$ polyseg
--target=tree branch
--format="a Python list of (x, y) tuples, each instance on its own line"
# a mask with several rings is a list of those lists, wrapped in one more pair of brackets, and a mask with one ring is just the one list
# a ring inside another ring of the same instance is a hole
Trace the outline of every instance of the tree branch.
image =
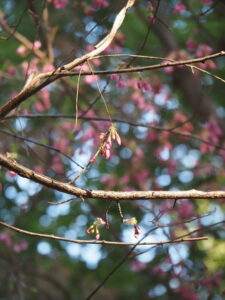
[[(25, 100), (32, 95), (33, 95), (38, 91), (45, 86), (62, 77), (60, 73), (62, 71), (69, 71), (75, 67), (80, 65), (89, 59), (90, 59), (101, 53), (110, 45), (114, 38), (118, 30), (122, 24), (126, 15), (128, 9), (130, 9), (134, 4), (136, 0), (128, 0), (126, 4), (117, 15), (114, 22), (111, 30), (108, 35), (95, 46), (95, 49), (80, 57), (73, 60), (73, 61), (58, 68), (52, 72), (48, 72), (42, 73), (35, 75), (29, 80), (29, 84), (26, 84), (19, 94), (12, 99), (11, 99), (4, 105), (0, 109), (0, 119), (8, 114), (12, 110), (15, 108)], [(47, 79), (46, 81), (41, 83), (43, 79)]]
[[(58, 236), (56, 236), (52, 234), (45, 234), (37, 233), (21, 229), (17, 227), (11, 225), (4, 222), (0, 221), (0, 225), (15, 231), (21, 233), (32, 236), (62, 241), (75, 243), (78, 244), (96, 244), (107, 245), (128, 246), (133, 246), (137, 244), (137, 243), (121, 242), (112, 241), (100, 240), (81, 240), (66, 238)], [(206, 240), (209, 238), (207, 237), (193, 237), (191, 238), (178, 238), (173, 240), (163, 241), (157, 242), (159, 241), (153, 242), (148, 242), (138, 243), (138, 245), (138, 246), (143, 245), (143, 246), (152, 245), (161, 245), (173, 243), (190, 242), (202, 240)]]
[(0, 165), (6, 168), (15, 172), (19, 175), (23, 177), (27, 178), (49, 188), (56, 190), (79, 197), (88, 198), (95, 198), (112, 200), (134, 200), (165, 199), (181, 199), (185, 198), (198, 199), (216, 199), (225, 198), (225, 191), (212, 191), (206, 192), (193, 189), (185, 191), (131, 191), (127, 192), (123, 191), (115, 191), (93, 190), (83, 189), (76, 187), (70, 185), (70, 184), (61, 182), (47, 176), (37, 173), (32, 170), (25, 167), (19, 164), (14, 160), (8, 158), (1, 154), (0, 155)]

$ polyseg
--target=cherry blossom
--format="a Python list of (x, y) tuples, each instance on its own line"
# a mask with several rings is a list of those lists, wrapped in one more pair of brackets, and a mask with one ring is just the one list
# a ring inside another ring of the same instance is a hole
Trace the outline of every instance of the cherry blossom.
[(99, 226), (100, 225), (105, 225), (106, 223), (103, 219), (98, 217), (86, 231), (87, 234), (95, 234), (95, 237), (98, 241), (100, 237)]
[(185, 11), (186, 11), (186, 5), (184, 3), (180, 2), (179, 2), (177, 3), (176, 3), (173, 9), (173, 11), (175, 14), (179, 14)]
[(134, 237), (137, 239), (139, 236), (141, 232), (141, 230), (139, 226), (137, 224), (137, 219), (134, 217), (131, 218), (123, 219), (123, 223), (128, 223), (134, 227)]
[(12, 242), (10, 235), (6, 232), (1, 232), (0, 235), (0, 241), (1, 241), (7, 246), (11, 246)]
[(95, 10), (96, 9), (102, 6), (103, 7), (105, 8), (109, 6), (109, 4), (107, 0), (94, 0), (92, 4), (92, 6)]
[(197, 44), (195, 40), (191, 38), (187, 40), (186, 43), (187, 49), (190, 51), (194, 51), (196, 48)]
[(13, 171), (7, 171), (8, 176), (12, 178), (16, 177), (18, 175)]
[(17, 54), (21, 56), (23, 56), (27, 53), (28, 49), (24, 46), (22, 45), (18, 47), (16, 51)]
[(178, 213), (180, 217), (186, 219), (191, 217), (192, 216), (193, 216), (194, 207), (192, 203), (190, 201), (186, 200), (182, 201), (181, 201), (179, 205)]
[(100, 154), (107, 159), (109, 159), (111, 154), (112, 143), (112, 139), (113, 141), (114, 139), (119, 146), (121, 145), (121, 139), (114, 124), (111, 124), (111, 125), (106, 133), (101, 133), (100, 136), (101, 143), (100, 150)]
[(213, 0), (202, 0), (202, 3), (206, 5), (210, 5), (213, 4)]
[(28, 243), (25, 241), (20, 241), (18, 242), (13, 244), (13, 250), (18, 253), (19, 253), (27, 249), (28, 247)]
[(34, 41), (34, 42), (33, 46), (35, 50), (40, 48), (42, 44), (41, 43), (39, 40), (38, 40)]
[(49, 3), (53, 3), (54, 7), (57, 9), (61, 9), (65, 7), (68, 3), (68, 0), (45, 0)]

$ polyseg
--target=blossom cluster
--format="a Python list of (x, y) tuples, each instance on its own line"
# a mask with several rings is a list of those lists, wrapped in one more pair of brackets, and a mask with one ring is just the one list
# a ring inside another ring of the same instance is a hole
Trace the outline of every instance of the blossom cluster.
[(51, 1), (56, 9), (60, 9), (64, 8), (68, 3), (68, 0), (45, 0), (49, 3), (51, 3)]
[(100, 237), (99, 227), (98, 229), (99, 225), (105, 225), (106, 223), (103, 219), (98, 217), (87, 230), (86, 233), (89, 234), (95, 234), (95, 237), (98, 241)]
[(101, 133), (100, 136), (101, 143), (100, 150), (101, 155), (107, 159), (109, 159), (111, 154), (112, 143), (112, 139), (113, 141), (114, 139), (119, 146), (121, 145), (121, 139), (114, 124), (111, 124), (111, 125), (106, 133)]
[(17, 242), (14, 242), (11, 238), (11, 237), (8, 232), (1, 232), (0, 235), (0, 242), (1, 242), (6, 246), (12, 248), (13, 251), (19, 253), (26, 250), (28, 248), (28, 244), (25, 240), (21, 240)]

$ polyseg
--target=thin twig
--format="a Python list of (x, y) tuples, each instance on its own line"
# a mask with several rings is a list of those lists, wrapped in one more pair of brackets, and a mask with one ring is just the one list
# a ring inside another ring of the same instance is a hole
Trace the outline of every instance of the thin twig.
[[(136, 243), (122, 242), (111, 241), (101, 240), (81, 240), (66, 238), (58, 236), (56, 236), (52, 234), (47, 234), (37, 233), (25, 230), (19, 228), (1, 221), (0, 220), (0, 225), (15, 231), (21, 233), (32, 236), (62, 241), (75, 243), (80, 244), (93, 244), (110, 245), (127, 246), (131, 246), (136, 245)], [(206, 240), (209, 238), (207, 237), (192, 237), (194, 238), (182, 239), (177, 239), (169, 241), (165, 241), (157, 242), (159, 241), (154, 242), (150, 242), (140, 243), (137, 245), (145, 245), (143, 246), (150, 245), (160, 245), (173, 243), (177, 243), (193, 241)]]
[[(87, 121), (111, 122), (116, 123), (127, 124), (133, 127), (140, 127), (147, 128), (159, 131), (165, 131), (170, 133), (181, 137), (195, 140), (201, 143), (207, 144), (208, 145), (216, 147), (214, 148), (225, 150), (225, 147), (224, 147), (219, 144), (213, 143), (204, 139), (198, 137), (198, 136), (188, 133), (183, 133), (173, 129), (177, 128), (176, 129), (183, 126), (189, 120), (191, 120), (194, 116), (191, 117), (180, 124), (173, 127), (165, 127), (155, 126), (139, 122), (134, 122), (127, 120), (123, 120), (115, 118), (111, 118), (113, 119), (111, 121), (106, 118), (98, 117), (91, 117), (79, 116), (78, 119), (81, 119)], [(13, 115), (7, 116), (3, 119), (24, 118), (31, 118), (29, 119), (36, 118), (65, 118), (74, 119), (75, 117), (74, 115), (52, 114), (39, 114), (33, 115), (27, 114), (25, 115)]]
[(0, 128), (0, 133), (2, 133), (15, 138), (21, 140), (37, 145), (41, 147), (43, 147), (56, 152), (60, 154), (68, 159), (74, 163), (79, 167), (82, 169), (84, 169), (84, 167), (82, 166), (73, 159), (68, 155), (64, 153), (60, 150), (54, 147), (47, 145), (44, 144), (36, 141), (32, 139), (27, 138), (17, 135), (5, 130), (1, 129)]

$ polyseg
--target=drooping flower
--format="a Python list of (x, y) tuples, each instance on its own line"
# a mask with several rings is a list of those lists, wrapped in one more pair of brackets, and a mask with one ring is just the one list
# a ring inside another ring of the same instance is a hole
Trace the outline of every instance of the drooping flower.
[(98, 241), (100, 237), (99, 227), (98, 229), (99, 225), (105, 225), (106, 223), (103, 219), (98, 217), (86, 231), (87, 234), (95, 234), (95, 237)]
[(135, 217), (131, 217), (133, 218), (123, 219), (123, 223), (128, 223), (134, 227), (134, 237), (137, 239), (139, 236), (141, 232), (141, 230), (139, 226), (137, 224), (137, 219)]
[(100, 154), (107, 159), (109, 159), (111, 154), (111, 151), (110, 153), (112, 146), (112, 140), (115, 140), (118, 145), (120, 146), (121, 144), (121, 139), (119, 135), (115, 126), (115, 124), (111, 124), (107, 132), (105, 133), (101, 133), (100, 136), (101, 143), (100, 150)]

